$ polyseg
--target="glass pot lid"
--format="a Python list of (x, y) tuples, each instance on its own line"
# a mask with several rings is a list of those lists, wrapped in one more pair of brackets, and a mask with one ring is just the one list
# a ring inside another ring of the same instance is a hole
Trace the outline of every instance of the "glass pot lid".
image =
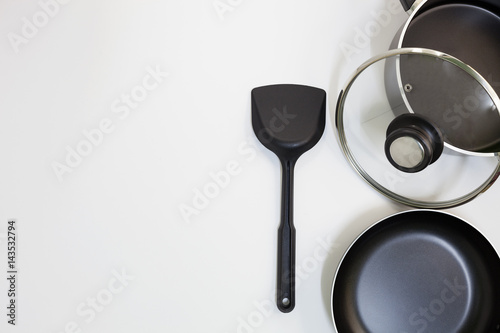
[(449, 208), (467, 202), (491, 186), (499, 174), (500, 168), (500, 99), (489, 83), (471, 67), (455, 58), (437, 51), (418, 48), (405, 48), (388, 51), (367, 61), (358, 68), (339, 95), (336, 113), (336, 126), (340, 145), (347, 159), (361, 177), (377, 190), (395, 201), (418, 208)]

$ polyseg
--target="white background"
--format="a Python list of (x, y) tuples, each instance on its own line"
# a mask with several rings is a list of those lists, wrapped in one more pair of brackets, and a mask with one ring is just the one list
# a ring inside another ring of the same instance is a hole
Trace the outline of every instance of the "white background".
[[(374, 222), (390, 214), (407, 209), (376, 193), (355, 174), (341, 154), (331, 121), (338, 92), (352, 71), (366, 59), (387, 49), (392, 38), (407, 16), (395, 0), (349, 1), (317, 0), (188, 1), (74, 0), (51, 7), (51, 16), (40, 14), (43, 9), (37, 1), (0, 0), (0, 259), (5, 273), (7, 220), (16, 218), (18, 226), (18, 302), (16, 327), (7, 324), (7, 280), (0, 279), (0, 332), (216, 332), (220, 333), (333, 332), (329, 303), (331, 280), (342, 254), (359, 233)], [(295, 223), (297, 231), (297, 263), (299, 271), (295, 311), (283, 315), (274, 306), (276, 263), (276, 234), (280, 213), (280, 172), (278, 159), (255, 140), (250, 121), (250, 91), (254, 87), (276, 83), (298, 83), (322, 88), (328, 92), (327, 125), (321, 141), (298, 160), (295, 176)], [(499, 249), (498, 184), (472, 202), (449, 211), (476, 225)], [(123, 94), (139, 93), (149, 68), (164, 73), (145, 98), (126, 114), (121, 99)], [(88, 146), (84, 132), (92, 132), (107, 118), (112, 129), (94, 137), (96, 144)], [(229, 167), (234, 173), (217, 189), (211, 175), (220, 173)], [(79, 149), (87, 155), (67, 166), (68, 151)], [(195, 194), (211, 188), (210, 198), (203, 200)], [(53, 166), (66, 166), (58, 177)], [(360, 31), (370, 32), (369, 39), (360, 38)], [(126, 274), (123, 284), (114, 276)], [(31, 31), (25, 22), (38, 23)], [(90, 305), (93, 299), (97, 300), (95, 311)], [(191, 214), (180, 214), (189, 206)]]

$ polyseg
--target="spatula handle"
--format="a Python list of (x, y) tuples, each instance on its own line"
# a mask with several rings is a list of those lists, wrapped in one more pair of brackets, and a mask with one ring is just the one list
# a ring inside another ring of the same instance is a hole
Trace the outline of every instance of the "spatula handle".
[(280, 311), (286, 313), (292, 311), (295, 305), (295, 244), (296, 238), (295, 229), (293, 223), (293, 178), (295, 161), (282, 161), (282, 191), (281, 214), (281, 220), (278, 232), (278, 250), (277, 297), (277, 306)]

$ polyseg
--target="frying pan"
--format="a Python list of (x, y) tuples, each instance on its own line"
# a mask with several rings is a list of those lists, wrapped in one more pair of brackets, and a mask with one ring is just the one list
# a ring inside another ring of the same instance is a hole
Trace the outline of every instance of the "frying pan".
[(500, 259), (494, 248), (480, 232), (462, 219), (447, 213), (430, 210), (413, 210), (392, 215), (372, 225), (354, 241), (344, 255), (335, 275), (332, 288), (332, 316), (337, 332), (407, 333), (414, 332), (500, 332)]

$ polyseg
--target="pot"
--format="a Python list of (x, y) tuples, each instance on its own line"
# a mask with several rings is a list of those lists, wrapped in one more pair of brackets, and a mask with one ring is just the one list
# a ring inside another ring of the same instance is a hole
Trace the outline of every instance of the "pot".
[[(500, 2), (493, 0), (459, 1), (441, 0), (401, 0), (403, 7), (409, 14), (409, 18), (394, 37), (390, 48), (418, 47), (436, 50), (454, 57), (471, 67), (491, 85), (500, 94), (500, 66), (498, 62), (500, 55)], [(448, 143), (455, 147), (469, 151), (478, 152), (500, 152), (500, 117), (489, 109), (489, 105), (481, 103), (481, 97), (473, 92), (467, 93), (462, 100), (455, 102), (456, 107), (445, 110), (434, 110), (430, 107), (435, 101), (431, 99), (422, 99), (415, 91), (412, 95), (407, 92), (407, 97), (418, 96), (409, 102), (418, 114), (434, 113), (430, 120), (438, 122), (437, 126), (443, 131)], [(410, 63), (401, 63), (397, 73), (403, 81), (419, 80), (414, 76), (420, 71), (420, 67)], [(411, 89), (413, 85), (409, 82), (398, 82), (399, 88), (406, 88)], [(473, 131), (480, 136), (473, 138), (461, 134)], [(439, 86), (444, 87), (447, 82), (441, 82), (438, 77), (438, 82), (431, 87)], [(423, 72), (420, 76), (432, 74)], [(466, 87), (457, 87), (464, 91)], [(463, 120), (472, 116), (471, 120)], [(460, 83), (453, 83), (455, 87)]]
[(400, 0), (404, 10), (409, 14), (409, 18), (396, 34), (390, 47), (391, 49), (409, 47), (416, 47), (432, 49), (451, 55), (468, 64), (480, 73), (499, 93), (500, 89), (500, 66), (498, 62), (500, 56), (500, 2), (495, 0), (454, 1), (450, 0)]

